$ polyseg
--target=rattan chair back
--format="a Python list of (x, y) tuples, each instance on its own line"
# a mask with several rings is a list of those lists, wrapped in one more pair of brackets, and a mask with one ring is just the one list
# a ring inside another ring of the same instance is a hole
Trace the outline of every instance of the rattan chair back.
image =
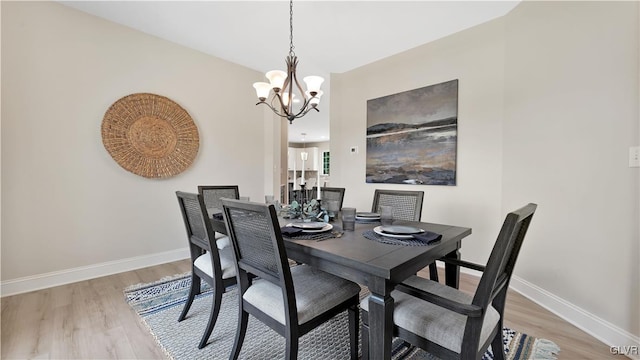
[[(217, 248), (214, 243), (215, 239), (211, 224), (207, 217), (205, 206), (202, 197), (198, 194), (189, 193), (177, 191), (176, 194), (180, 207), (190, 245), (194, 245), (199, 249), (208, 250), (213, 247), (213, 253), (217, 256)], [(203, 252), (196, 250), (198, 257)]]
[(287, 257), (274, 206), (227, 199), (222, 200), (228, 234), (234, 247), (238, 268), (249, 273), (256, 275), (280, 286), (287, 285), (292, 287), (291, 276)]
[[(198, 188), (198, 193), (202, 195), (206, 208), (210, 211), (212, 210), (221, 213), (222, 211), (222, 204), (221, 199), (224, 198), (235, 199), (239, 199), (239, 187), (236, 185), (199, 185)], [(211, 213), (208, 215), (212, 215)]]
[(420, 221), (423, 202), (424, 192), (420, 191), (385, 190), (376, 189), (374, 195), (372, 208), (372, 212), (380, 212), (380, 206), (391, 206), (393, 210), (393, 220)]
[[(322, 202), (326, 205), (330, 202), (336, 202), (337, 209), (330, 209), (333, 210), (339, 211), (343, 206), (344, 197), (345, 193), (345, 188), (329, 187), (321, 187), (320, 194)], [(317, 187), (313, 187), (312, 194), (317, 194)]]

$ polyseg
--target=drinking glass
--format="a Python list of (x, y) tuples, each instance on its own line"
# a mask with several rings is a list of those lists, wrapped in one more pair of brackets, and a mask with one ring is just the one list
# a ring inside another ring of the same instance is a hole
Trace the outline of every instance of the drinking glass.
[(342, 220), (342, 224), (343, 230), (347, 231), (351, 231), (355, 230), (355, 221), (356, 209), (354, 208), (342, 208), (341, 214)]
[(384, 226), (392, 225), (393, 221), (393, 208), (390, 206), (380, 206), (379, 209), (380, 209), (381, 223)]

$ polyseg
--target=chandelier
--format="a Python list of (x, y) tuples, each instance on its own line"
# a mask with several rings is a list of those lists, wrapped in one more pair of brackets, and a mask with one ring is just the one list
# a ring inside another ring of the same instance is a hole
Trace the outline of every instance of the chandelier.
[[(275, 70), (270, 71), (265, 74), (270, 83), (259, 82), (253, 83), (259, 102), (255, 105), (264, 104), (273, 110), (274, 113), (281, 117), (288, 119), (290, 124), (296, 119), (302, 117), (313, 109), (319, 112), (317, 106), (323, 93), (320, 89), (322, 82), (325, 80), (319, 76), (308, 76), (303, 78), (307, 88), (305, 92), (297, 79), (296, 70), (298, 62), (297, 56), (295, 55), (293, 41), (293, 0), (290, 0), (290, 46), (289, 53), (286, 59), (287, 71)], [(302, 104), (298, 109), (294, 109), (294, 103), (299, 104), (302, 100)], [(273, 94), (269, 102), (266, 101), (270, 94), (273, 89)]]

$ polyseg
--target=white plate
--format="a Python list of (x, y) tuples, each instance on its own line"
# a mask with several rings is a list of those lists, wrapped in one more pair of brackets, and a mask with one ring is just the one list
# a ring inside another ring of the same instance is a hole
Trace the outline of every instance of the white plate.
[(410, 226), (392, 225), (386, 225), (388, 226), (383, 226), (381, 227), (381, 231), (382, 231), (389, 234), (400, 235), (409, 235), (416, 234), (424, 232), (424, 230), (419, 228)]
[(386, 233), (382, 231), (382, 226), (378, 226), (373, 229), (373, 230), (375, 233), (383, 236), (400, 239), (409, 239), (413, 238), (413, 235), (401, 235)]
[(298, 223), (294, 223), (290, 226), (297, 228), (299, 228), (305, 230), (319, 230), (325, 227), (326, 223), (322, 222), (302, 222)]
[[(320, 229), (310, 230), (312, 229), (303, 229), (302, 232), (305, 233), (319, 233), (328, 231), (334, 228), (332, 224), (325, 224), (325, 226)], [(286, 227), (294, 226), (294, 224), (287, 224)]]
[(360, 217), (361, 218), (376, 219), (380, 219), (381, 215), (379, 213), (363, 212), (357, 212), (356, 214), (356, 218)]
[(377, 222), (381, 219), (380, 218), (362, 217), (356, 215), (355, 218), (355, 219), (364, 221)]

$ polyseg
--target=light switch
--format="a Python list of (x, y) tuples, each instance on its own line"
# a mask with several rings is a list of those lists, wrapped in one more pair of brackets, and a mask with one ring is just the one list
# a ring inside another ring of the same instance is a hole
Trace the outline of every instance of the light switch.
[(629, 148), (629, 167), (640, 167), (640, 146), (633, 146)]

